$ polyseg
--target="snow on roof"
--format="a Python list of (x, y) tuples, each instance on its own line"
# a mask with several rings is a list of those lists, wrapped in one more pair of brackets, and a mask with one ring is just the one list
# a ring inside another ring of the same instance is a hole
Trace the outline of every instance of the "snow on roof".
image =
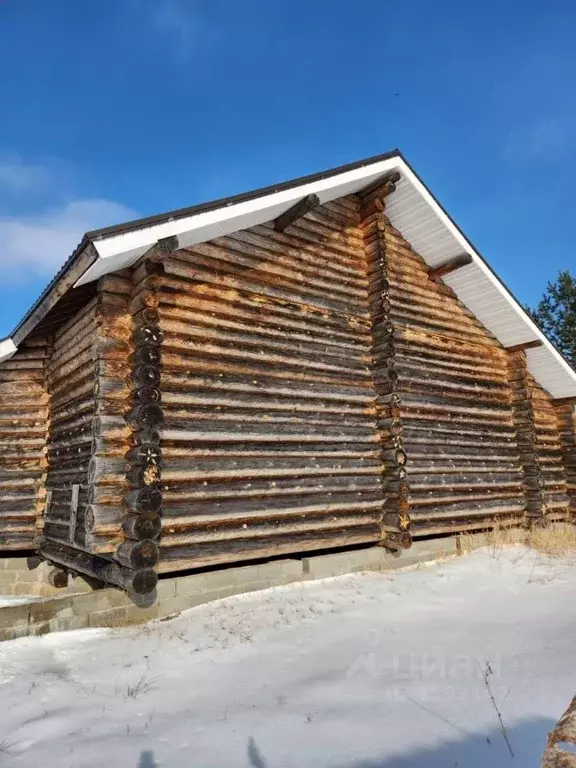
[[(505, 348), (539, 340), (543, 345), (526, 351), (529, 370), (541, 386), (555, 398), (576, 397), (576, 373), (534, 323), (516, 299), (500, 280), (398, 151), (393, 151), (364, 161), (241, 195), (167, 213), (88, 233), (82, 243), (92, 245), (97, 255), (78, 276), (76, 286), (86, 284), (104, 275), (131, 266), (160, 239), (175, 237), (182, 248), (274, 220), (306, 195), (316, 194), (322, 203), (359, 192), (394, 170), (402, 175), (395, 192), (386, 199), (386, 211), (393, 225), (432, 268), (455, 256), (468, 254), (473, 258), (470, 264), (444, 276), (444, 282), (451, 287), (459, 298), (498, 339)], [(50, 292), (57, 288), (54, 280), (13, 334), (19, 344), (23, 332), (29, 333), (32, 313), (40, 320), (42, 303), (49, 300)], [(16, 346), (11, 338), (0, 342), (0, 361), (14, 353)], [(80, 247), (68, 261), (56, 280), (73, 267), (83, 251)]]

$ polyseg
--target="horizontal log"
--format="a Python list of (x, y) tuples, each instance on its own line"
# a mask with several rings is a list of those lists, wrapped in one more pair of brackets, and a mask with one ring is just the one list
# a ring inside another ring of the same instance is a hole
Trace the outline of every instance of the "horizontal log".
[(476, 531), (507, 528), (523, 527), (525, 520), (523, 515), (512, 515), (494, 519), (488, 519), (478, 518), (475, 520), (463, 520), (455, 521), (450, 524), (430, 523), (431, 522), (414, 523), (412, 527), (412, 534), (415, 538), (427, 536), (431, 536), (450, 535), (470, 531)]
[(381, 536), (379, 526), (375, 523), (344, 531), (324, 532), (324, 531), (267, 537), (263, 540), (259, 539), (242, 541), (239, 548), (232, 542), (224, 549), (221, 543), (179, 547), (176, 542), (171, 546), (161, 547), (161, 559), (158, 567), (160, 573), (168, 573), (195, 568), (228, 563), (237, 561), (273, 557), (291, 552), (303, 552), (378, 542)]
[(85, 574), (105, 583), (109, 583), (136, 594), (149, 594), (154, 591), (157, 581), (157, 573), (152, 569), (146, 568), (139, 570), (133, 570), (119, 566), (102, 558), (61, 545), (52, 542), (44, 541), (40, 548), (41, 554), (48, 560), (77, 572)]
[(508, 353), (513, 353), (527, 350), (540, 347), (544, 344), (540, 339), (536, 339), (511, 346), (505, 348)]
[(451, 273), (456, 270), (468, 265), (472, 263), (472, 258), (470, 254), (463, 254), (452, 258), (435, 267), (430, 270), (428, 276), (430, 280), (435, 281)]

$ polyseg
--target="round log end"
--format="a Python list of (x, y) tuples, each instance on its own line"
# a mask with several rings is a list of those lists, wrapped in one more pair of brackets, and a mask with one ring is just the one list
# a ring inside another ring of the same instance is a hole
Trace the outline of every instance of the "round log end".
[(150, 387), (144, 387), (137, 390), (133, 393), (133, 399), (135, 403), (145, 403), (160, 404), (162, 399), (161, 392), (159, 389)]
[(151, 515), (132, 515), (126, 518), (123, 523), (123, 530), (125, 535), (130, 539), (141, 540), (147, 539), (154, 540), (158, 538), (161, 532), (162, 521), (160, 515), (155, 514)]
[(159, 366), (161, 362), (161, 355), (158, 348), (150, 345), (146, 345), (137, 350), (136, 354), (132, 358), (135, 363), (140, 364), (156, 366)]
[(122, 565), (136, 569), (151, 568), (156, 565), (159, 559), (159, 550), (158, 545), (152, 540), (146, 539), (141, 541), (126, 541), (119, 546), (116, 552), (116, 558)]
[(144, 595), (152, 593), (155, 589), (158, 581), (158, 575), (152, 568), (147, 568), (131, 573), (127, 573), (125, 577), (125, 588), (130, 592), (140, 595)]
[(144, 466), (153, 464), (160, 465), (162, 461), (162, 453), (161, 449), (158, 445), (151, 442), (143, 442), (128, 451), (126, 455), (127, 460), (139, 465)]
[(148, 403), (135, 407), (126, 417), (126, 421), (132, 429), (149, 428), (153, 428), (163, 423), (164, 417), (163, 412), (161, 407), (152, 403)]
[(160, 380), (160, 370), (156, 365), (144, 364), (135, 369), (132, 375), (128, 377), (128, 384), (132, 389), (144, 386), (148, 386), (153, 388), (158, 387)]
[(396, 532), (388, 533), (382, 543), (385, 548), (393, 550), (402, 549), (407, 549), (411, 548), (413, 542), (412, 535), (406, 531)]
[(54, 587), (60, 589), (68, 587), (68, 574), (64, 570), (57, 568), (53, 568), (48, 575), (48, 580), (50, 584)]
[(125, 497), (125, 503), (128, 508), (138, 513), (149, 513), (158, 512), (161, 507), (163, 498), (162, 493), (158, 488), (152, 487), (139, 489), (129, 494)]
[(157, 430), (145, 427), (138, 432), (133, 435), (134, 444), (138, 446), (149, 444), (150, 445), (157, 445), (160, 441), (160, 434)]
[(154, 308), (145, 307), (141, 313), (142, 318), (145, 324), (157, 324), (159, 320), (159, 313)]
[(407, 454), (403, 448), (396, 448), (395, 460), (396, 466), (400, 467), (404, 467), (407, 462)]
[(147, 324), (138, 329), (135, 334), (135, 341), (137, 345), (151, 345), (158, 346), (162, 343), (164, 336), (163, 332), (160, 327), (151, 324)]

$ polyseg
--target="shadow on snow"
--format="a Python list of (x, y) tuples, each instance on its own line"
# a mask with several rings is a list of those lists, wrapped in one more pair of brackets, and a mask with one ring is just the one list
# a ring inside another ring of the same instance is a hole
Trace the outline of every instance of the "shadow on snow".
[[(373, 758), (355, 758), (352, 762), (342, 763), (329, 762), (335, 768), (487, 768), (515, 768), (539, 768), (548, 733), (555, 727), (554, 721), (544, 718), (526, 720), (506, 730), (514, 755), (511, 755), (499, 729), (495, 728), (485, 734), (471, 734), (459, 740), (447, 741), (437, 746), (391, 757)], [(283, 763), (275, 761), (273, 754), (265, 755), (254, 738), (248, 740), (246, 756), (230, 766), (230, 768), (282, 768)], [(142, 751), (136, 768), (161, 768), (162, 764), (156, 763), (153, 751)], [(328, 764), (317, 760), (311, 763), (304, 758), (302, 768), (324, 768)], [(199, 768), (194, 761), (177, 765), (169, 761), (166, 765), (172, 768)], [(211, 768), (207, 765), (201, 768)]]

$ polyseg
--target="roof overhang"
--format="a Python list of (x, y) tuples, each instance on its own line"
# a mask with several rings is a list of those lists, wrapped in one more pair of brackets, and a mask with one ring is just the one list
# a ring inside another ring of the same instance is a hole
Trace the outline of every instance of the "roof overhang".
[(11, 358), (16, 352), (18, 348), (11, 337), (5, 338), (7, 339), (0, 340), (0, 362), (3, 362)]
[[(495, 274), (398, 151), (359, 163), (232, 198), (141, 220), (87, 234), (82, 244), (56, 279), (53, 288), (62, 296), (62, 280), (68, 288), (91, 282), (106, 274), (129, 267), (159, 241), (169, 237), (177, 239), (178, 247), (183, 248), (275, 219), (307, 195), (317, 195), (322, 203), (359, 192), (395, 170), (402, 174), (394, 193), (386, 198), (386, 211), (392, 223), (432, 269), (463, 253), (472, 256), (469, 264), (442, 277), (459, 298), (498, 339), (505, 348), (540, 340), (543, 346), (526, 350), (529, 369), (539, 384), (555, 398), (576, 397), (576, 373), (534, 323), (516, 299)], [(54, 304), (54, 296), (45, 296), (46, 310), (41, 300), (12, 335), (17, 345), (24, 335)]]

